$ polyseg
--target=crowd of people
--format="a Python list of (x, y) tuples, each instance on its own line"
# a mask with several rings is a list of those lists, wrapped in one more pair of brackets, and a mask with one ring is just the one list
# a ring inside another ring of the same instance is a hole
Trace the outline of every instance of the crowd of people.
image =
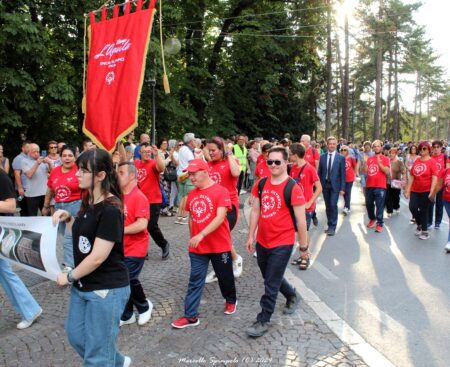
[[(158, 225), (160, 216), (172, 217), (173, 225), (189, 225), (188, 253), (191, 266), (183, 315), (171, 323), (172, 327), (179, 329), (199, 325), (198, 311), (205, 284), (217, 281), (224, 300), (224, 314), (231, 315), (237, 311), (236, 280), (243, 273), (243, 258), (233, 244), (231, 233), (239, 218), (239, 196), (248, 192), (251, 209), (246, 249), (256, 257), (264, 283), (264, 293), (260, 300), (261, 311), (247, 331), (249, 336), (259, 337), (268, 331), (279, 291), (286, 299), (284, 314), (294, 313), (300, 297), (283, 276), (296, 246), (299, 252), (291, 262), (301, 270), (307, 270), (310, 264), (309, 231), (311, 224), (318, 226), (320, 217), (316, 212), (316, 201), (322, 194), (325, 205), (326, 235), (336, 235), (339, 212), (338, 205), (340, 195), (344, 200), (342, 215), (350, 216), (353, 183), (358, 180), (364, 193), (368, 227), (382, 233), (385, 219), (399, 213), (401, 193), (408, 200), (412, 223), (416, 225), (415, 235), (422, 240), (430, 239), (430, 228), (440, 229), (444, 207), (450, 216), (450, 148), (446, 141), (393, 144), (376, 140), (358, 145), (331, 136), (322, 142), (315, 142), (306, 134), (294, 143), (287, 134), (282, 140), (256, 138), (252, 140), (241, 134), (229, 139), (197, 139), (193, 133), (185, 133), (182, 139), (162, 139), (154, 146), (147, 134), (141, 134), (136, 145), (132, 133), (119, 143), (112, 154), (98, 148), (88, 139), (83, 140), (81, 152), (76, 146), (51, 140), (42, 151), (37, 144), (25, 141), (11, 165), (0, 147), (0, 211), (1, 215), (42, 216), (52, 215), (54, 224), (60, 224), (63, 252), (62, 270), (56, 281), (61, 286), (72, 285), (66, 327), (70, 343), (87, 365), (129, 366), (132, 360), (118, 352), (115, 345), (120, 326), (136, 323), (144, 326), (151, 318), (153, 303), (146, 295), (139, 278), (147, 257), (150, 237), (161, 250), (162, 261), (170, 258), (170, 245)], [(7, 261), (0, 259), (0, 281), (9, 299), (22, 318), (17, 328), (24, 329), (32, 325), (43, 311)], [(445, 250), (450, 253), (450, 230)], [(213, 270), (208, 273), (209, 261)]]

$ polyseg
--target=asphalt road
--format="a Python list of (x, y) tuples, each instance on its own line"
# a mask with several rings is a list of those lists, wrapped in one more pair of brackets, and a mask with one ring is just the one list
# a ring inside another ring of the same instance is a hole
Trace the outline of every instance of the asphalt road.
[[(395, 365), (401, 367), (413, 366), (444, 367), (449, 366), (450, 354), (450, 254), (445, 254), (444, 247), (447, 241), (448, 219), (446, 213), (440, 230), (431, 229), (431, 239), (423, 241), (414, 236), (415, 226), (409, 223), (410, 215), (405, 199), (401, 203), (401, 214), (386, 219), (382, 234), (366, 227), (368, 219), (363, 201), (363, 196), (359, 187), (353, 187), (351, 215), (345, 217), (340, 213), (337, 234), (333, 237), (327, 237), (323, 232), (323, 227), (326, 222), (323, 201), (319, 202), (318, 209), (320, 226), (311, 230), (311, 248), (313, 255), (313, 264), (307, 272), (292, 269), (315, 294), (365, 339)], [(340, 199), (339, 207), (341, 212), (344, 200)]]

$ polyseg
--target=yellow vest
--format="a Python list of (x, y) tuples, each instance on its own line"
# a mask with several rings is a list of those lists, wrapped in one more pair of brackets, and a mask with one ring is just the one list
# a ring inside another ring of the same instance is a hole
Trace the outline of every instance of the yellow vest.
[(238, 144), (233, 145), (234, 155), (239, 161), (240, 165), (240, 170), (245, 172), (247, 167), (247, 150), (245, 146), (241, 148)]

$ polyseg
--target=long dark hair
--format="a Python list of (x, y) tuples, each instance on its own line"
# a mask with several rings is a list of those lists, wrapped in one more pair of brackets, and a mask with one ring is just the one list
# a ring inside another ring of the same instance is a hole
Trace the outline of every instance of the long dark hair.
[[(105, 173), (105, 177), (101, 184), (101, 192), (104, 196), (106, 201), (110, 202), (121, 210), (123, 206), (123, 198), (119, 183), (117, 174), (113, 166), (112, 158), (108, 152), (102, 149), (94, 149), (83, 152), (76, 160), (76, 164), (79, 169), (86, 169), (92, 173), (92, 181), (89, 189), (84, 190), (82, 197), (82, 202), (80, 210), (80, 214), (84, 214), (88, 208), (94, 205), (93, 191), (94, 185), (94, 176), (103, 170)], [(109, 198), (107, 197), (110, 192), (114, 196)]]

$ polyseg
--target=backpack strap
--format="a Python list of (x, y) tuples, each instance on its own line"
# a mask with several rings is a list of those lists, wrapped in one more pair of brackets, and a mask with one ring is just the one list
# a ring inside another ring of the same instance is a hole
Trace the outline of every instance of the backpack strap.
[(294, 227), (295, 231), (297, 231), (297, 225), (293, 207), (291, 203), (292, 191), (295, 185), (297, 185), (296, 181), (290, 177), (289, 177), (284, 189), (284, 200), (289, 210)]
[(261, 203), (261, 197), (264, 186), (267, 180), (267, 177), (265, 177), (261, 178), (258, 182), (258, 196)]

